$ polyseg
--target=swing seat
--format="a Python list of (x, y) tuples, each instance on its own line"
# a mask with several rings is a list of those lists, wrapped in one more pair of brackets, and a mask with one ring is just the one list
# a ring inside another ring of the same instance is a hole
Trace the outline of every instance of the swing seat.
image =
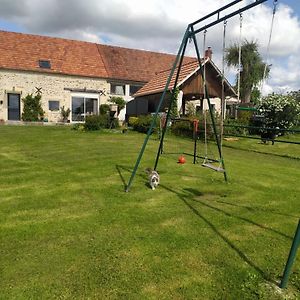
[(219, 166), (216, 166), (208, 162), (206, 162), (201, 165), (204, 167), (206, 167), (211, 169), (215, 171), (225, 173), (225, 170)]

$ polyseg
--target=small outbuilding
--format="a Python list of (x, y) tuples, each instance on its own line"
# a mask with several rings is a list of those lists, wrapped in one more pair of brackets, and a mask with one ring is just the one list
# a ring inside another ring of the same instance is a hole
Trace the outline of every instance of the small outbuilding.
[[(181, 115), (185, 115), (187, 111), (188, 103), (192, 103), (197, 112), (204, 111), (208, 109), (207, 101), (204, 101), (204, 91), (203, 82), (198, 61), (196, 59), (193, 61), (182, 65), (177, 86), (179, 88), (178, 103), (178, 109)], [(127, 103), (127, 117), (151, 113), (155, 112), (159, 103), (167, 81), (170, 73), (171, 69), (159, 72), (134, 95), (134, 100)], [(237, 100), (235, 91), (226, 78), (223, 86), (222, 81), (222, 73), (209, 57), (207, 57), (202, 60), (202, 65), (204, 69), (208, 92), (213, 109), (217, 112), (221, 112), (221, 107), (222, 89), (224, 89), (224, 93), (225, 99), (230, 99), (230, 105), (234, 105)], [(161, 108), (161, 112), (165, 112), (168, 107), (171, 93), (167, 93)], [(174, 86), (177, 69), (175, 71), (168, 88), (170, 92)]]

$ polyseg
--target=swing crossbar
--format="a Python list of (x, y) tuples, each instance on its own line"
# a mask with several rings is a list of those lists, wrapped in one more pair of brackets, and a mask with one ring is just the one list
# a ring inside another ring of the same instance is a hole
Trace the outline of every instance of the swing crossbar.
[(209, 168), (215, 171), (225, 173), (225, 170), (219, 166), (216, 166), (208, 162), (204, 163), (203, 162), (202, 166), (205, 167)]

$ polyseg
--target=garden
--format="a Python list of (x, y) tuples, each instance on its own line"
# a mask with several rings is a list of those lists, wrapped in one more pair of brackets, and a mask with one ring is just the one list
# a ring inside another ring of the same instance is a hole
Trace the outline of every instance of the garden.
[[(120, 129), (105, 129), (98, 131), (71, 130), (70, 126), (1, 126), (0, 165), (0, 239), (1, 299), (51, 299), (55, 298), (80, 299), (124, 298), (128, 299), (193, 299), (300, 299), (300, 265), (299, 254), (294, 263), (287, 289), (278, 289), (300, 215), (299, 188), (300, 168), (299, 145), (286, 143), (265, 144), (258, 140), (241, 138), (224, 142), (223, 149), (229, 183), (225, 183), (221, 174), (192, 163), (192, 157), (186, 155), (186, 164), (177, 164), (178, 152), (192, 152), (193, 143), (190, 139), (168, 134), (165, 143), (165, 153), (161, 157), (158, 168), (161, 179), (159, 187), (153, 191), (149, 187), (145, 168), (152, 167), (158, 145), (158, 135), (153, 132), (130, 191), (124, 192), (145, 135), (131, 130), (125, 132)], [(299, 134), (292, 134), (284, 138), (299, 141)]]

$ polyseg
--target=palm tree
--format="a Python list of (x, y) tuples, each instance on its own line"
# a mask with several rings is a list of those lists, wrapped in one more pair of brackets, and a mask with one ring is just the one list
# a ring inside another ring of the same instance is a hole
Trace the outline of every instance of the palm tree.
[[(250, 42), (246, 40), (241, 44), (241, 57), (240, 80), (240, 98), (243, 103), (249, 103), (251, 99), (251, 94), (254, 88), (263, 80), (269, 75), (270, 67), (264, 63), (260, 54), (258, 51), (258, 44), (253, 41)], [(226, 49), (226, 54), (225, 59), (228, 66), (238, 67), (239, 63), (239, 45), (236, 43)], [(236, 84), (238, 84), (238, 74), (237, 76)]]

